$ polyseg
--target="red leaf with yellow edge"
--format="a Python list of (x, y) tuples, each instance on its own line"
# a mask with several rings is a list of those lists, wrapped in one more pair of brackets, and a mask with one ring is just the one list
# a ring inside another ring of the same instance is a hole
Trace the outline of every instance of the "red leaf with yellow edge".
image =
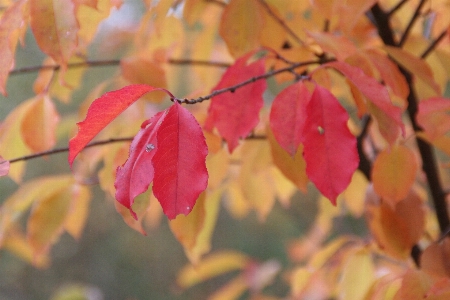
[(381, 198), (376, 194), (371, 186), (368, 187), (366, 199), (366, 217), (371, 232), (381, 249), (390, 255), (400, 259), (407, 259), (410, 255), (411, 249), (418, 241), (423, 234), (425, 221), (425, 209), (422, 201), (417, 194), (413, 190), (402, 200), (393, 206), (388, 202)]
[(410, 53), (400, 48), (396, 47), (388, 46), (384, 46), (384, 48), (391, 57), (403, 67), (415, 76), (416, 76), (425, 82), (428, 86), (432, 88), (437, 95), (441, 95), (441, 89), (437, 83), (434, 79), (433, 71), (424, 59), (417, 57)]
[(387, 89), (373, 78), (367, 75), (359, 68), (351, 66), (344, 62), (337, 61), (335, 62), (328, 63), (323, 66), (334, 68), (339, 71), (359, 89), (370, 102), (368, 105), (368, 109), (378, 122), (381, 134), (391, 145), (395, 142), (399, 135), (400, 131), (404, 134), (405, 131), (401, 116), (402, 114), (402, 109), (392, 104)]
[(275, 140), (273, 134), (270, 130), (267, 130), (268, 139), (271, 147), (272, 158), (275, 165), (282, 173), (284, 176), (297, 186), (297, 188), (303, 192), (306, 192), (307, 184), (309, 181), (308, 177), (306, 173), (306, 163), (303, 156), (303, 145), (300, 145), (297, 150), (294, 154), (294, 156), (289, 155)]
[[(263, 99), (262, 95), (267, 86), (265, 80), (260, 80), (236, 89), (233, 93), (229, 92), (221, 94), (212, 98), (208, 113), (208, 117), (205, 122), (205, 126), (209, 131), (215, 126), (218, 130), (221, 136), (227, 141), (230, 153), (237, 147), (239, 138), (246, 137), (257, 124), (259, 120), (259, 112), (263, 105)], [(218, 84), (212, 91), (220, 90), (247, 80), (250, 78), (263, 74), (265, 70), (264, 63), (262, 59), (247, 65), (247, 61), (253, 53), (250, 53), (240, 58), (227, 70)]]
[(54, 104), (48, 95), (40, 95), (32, 100), (33, 102), (29, 107), (22, 120), (21, 129), (22, 136), (27, 146), (34, 152), (39, 152), (47, 150), (55, 146), (56, 140), (56, 127), (59, 121), (59, 115), (57, 112)]
[(375, 192), (391, 205), (393, 205), (405, 198), (408, 194), (414, 182), (418, 166), (414, 153), (406, 147), (402, 145), (395, 145), (388, 149), (383, 150), (377, 157), (373, 165), (372, 172), (372, 179)]
[(208, 175), (205, 162), (208, 151), (204, 136), (201, 127), (191, 113), (176, 101), (169, 109), (157, 132), (157, 147), (156, 152), (152, 160), (155, 174), (153, 188), (153, 193), (160, 203), (164, 212), (169, 219), (173, 219), (179, 214), (187, 215), (193, 208), (200, 193), (206, 189), (208, 180)]
[(260, 32), (263, 26), (263, 18), (260, 6), (257, 0), (233, 0), (228, 4), (227, 4), (224, 10), (220, 24), (219, 32), (226, 44), (231, 55), (237, 58), (250, 51), (256, 49), (259, 45), (259, 38)]
[(356, 139), (349, 130), (347, 124), (349, 117), (347, 113), (334, 96), (329, 91), (322, 87), (317, 85), (306, 108), (307, 117), (305, 123), (303, 131), (304, 156), (306, 163), (306, 172), (310, 180), (314, 183), (321, 193), (331, 201), (333, 205), (336, 205), (336, 198), (349, 184), (353, 174), (358, 166), (359, 160), (356, 145)]
[(19, 29), (25, 26), (26, 22), (24, 22), (24, 6), (28, 2), (24, 0), (17, 1), (12, 4), (6, 9), (1, 17), (0, 24), (0, 92), (4, 95), (6, 95), (6, 84), (9, 74), (9, 73), (14, 66), (14, 56), (17, 43), (19, 39)]
[(88, 110), (87, 115), (84, 121), (77, 123), (79, 130), (76, 136), (69, 141), (69, 164), (72, 166), (74, 159), (95, 136), (121, 113), (132, 104), (145, 94), (152, 91), (165, 91), (170, 97), (174, 97), (170, 92), (164, 89), (141, 84), (142, 85), (130, 85), (118, 90), (106, 93), (92, 103)]
[(30, 24), (37, 43), (43, 52), (52, 57), (58, 64), (62, 65), (63, 70), (66, 69), (67, 63), (77, 46), (77, 34), (79, 27), (75, 14), (75, 6), (72, 0), (30, 0)]
[(280, 146), (292, 156), (296, 153), (301, 141), (301, 136), (306, 116), (306, 106), (311, 96), (303, 81), (299, 81), (299, 82), (288, 87), (278, 94), (275, 98), (273, 102), (270, 114), (270, 126), (274, 135)]
[(152, 161), (157, 149), (157, 132), (159, 127), (165, 116), (165, 112), (160, 112), (149, 120), (145, 121), (142, 125), (140, 130), (134, 138), (130, 146), (129, 155), (128, 159), (122, 166), (117, 168), (115, 183), (116, 192), (115, 197), (117, 201), (130, 210), (133, 218), (137, 220), (137, 216), (132, 207), (135, 197), (147, 190), (149, 185), (153, 181), (154, 171)]

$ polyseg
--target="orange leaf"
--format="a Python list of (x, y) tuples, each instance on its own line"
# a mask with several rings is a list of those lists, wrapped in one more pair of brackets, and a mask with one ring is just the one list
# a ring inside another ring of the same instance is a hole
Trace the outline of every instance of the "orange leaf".
[(425, 211), (422, 201), (416, 193), (412, 189), (407, 197), (399, 202), (393, 207), (387, 202), (377, 196), (370, 186), (367, 191), (366, 202), (366, 218), (368, 222), (371, 233), (375, 238), (379, 246), (387, 253), (399, 259), (406, 259), (410, 256), (411, 248), (416, 244), (423, 233), (425, 220)]
[(446, 237), (442, 242), (435, 242), (431, 244), (425, 249), (420, 258), (420, 265), (423, 271), (431, 275), (439, 276), (444, 277), (450, 277), (450, 267), (448, 263), (450, 259), (450, 238)]
[(59, 121), (59, 116), (51, 99), (46, 95), (40, 95), (32, 100), (33, 102), (28, 108), (27, 112), (24, 114), (21, 126), (21, 132), (24, 140), (28, 147), (35, 152), (39, 152), (47, 150), (53, 147), (56, 142), (56, 137), (55, 135), (56, 127)]
[(338, 61), (343, 61), (349, 56), (356, 52), (357, 50), (356, 46), (346, 37), (342, 36), (337, 36), (333, 34), (325, 32), (308, 32), (308, 35), (321, 47), (323, 51), (333, 54)]
[(377, 157), (373, 165), (372, 174), (373, 186), (376, 193), (393, 206), (407, 196), (414, 182), (418, 166), (414, 153), (406, 147), (402, 145), (394, 145), (392, 148), (383, 150)]
[(6, 84), (10, 71), (14, 66), (14, 56), (17, 43), (19, 39), (19, 28), (26, 26), (24, 20), (24, 12), (27, 2), (26, 0), (21, 0), (16, 2), (15, 2), (10, 6), (6, 10), (2, 16), (0, 22), (0, 92), (4, 95), (6, 95)]
[(89, 211), (89, 206), (91, 198), (90, 188), (77, 184), (72, 187), (72, 201), (68, 216), (64, 225), (66, 231), (75, 239), (79, 240), (86, 223)]
[(75, 16), (74, 5), (71, 0), (30, 0), (30, 11), (31, 21), (30, 19), (31, 28), (38, 44), (42, 51), (52, 57), (58, 64), (62, 65), (62, 70), (65, 70), (68, 60), (72, 55), (77, 45), (77, 33), (79, 26)]
[(229, 4), (225, 8), (222, 17), (220, 25), (219, 33), (226, 43), (229, 51), (233, 57), (237, 58), (259, 46), (259, 37), (263, 24), (263, 20), (260, 6), (256, 0), (231, 0)]
[(437, 95), (441, 95), (441, 89), (437, 83), (434, 79), (434, 75), (430, 67), (426, 61), (402, 49), (396, 47), (388, 46), (384, 46), (384, 48), (392, 58), (396, 61), (413, 75), (416, 76), (422, 80), (429, 86), (432, 88)]

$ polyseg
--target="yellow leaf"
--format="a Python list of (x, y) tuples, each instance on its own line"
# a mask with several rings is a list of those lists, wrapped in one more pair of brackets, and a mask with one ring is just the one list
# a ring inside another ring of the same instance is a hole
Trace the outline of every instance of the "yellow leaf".
[(277, 196), (280, 203), (286, 208), (288, 208), (290, 204), (290, 200), (291, 198), (297, 190), (297, 188), (290, 180), (285, 177), (279, 169), (274, 166), (271, 169), (271, 174)]
[(373, 186), (376, 193), (393, 206), (407, 196), (414, 182), (418, 166), (414, 153), (406, 147), (402, 145), (395, 145), (388, 149), (383, 150), (377, 157), (373, 165), (372, 174)]
[(187, 265), (181, 269), (177, 277), (177, 284), (184, 289), (214, 277), (236, 270), (242, 270), (251, 262), (250, 258), (240, 252), (230, 251), (220, 251), (222, 252), (217, 252), (208, 256), (202, 260), (196, 265)]
[[(261, 8), (260, 11), (262, 15), (263, 19), (263, 26), (260, 33), (260, 42), (262, 46), (269, 47), (277, 50), (282, 48), (284, 43), (287, 41), (287, 34), (286, 29), (281, 26), (278, 21), (263, 8)], [(267, 2), (266, 3), (270, 10), (282, 21), (283, 17), (275, 6), (271, 5)]]
[(39, 255), (48, 251), (50, 247), (59, 237), (62, 234), (67, 217), (69, 213), (72, 200), (71, 187), (67, 187), (62, 190), (51, 194), (46, 197), (42, 197), (33, 203), (33, 207), (30, 214), (27, 225), (27, 239), (33, 249), (34, 255)]
[(151, 187), (148, 190), (141, 194), (136, 197), (132, 206), (133, 211), (137, 214), (137, 220), (130, 214), (130, 210), (117, 201), (114, 201), (115, 207), (117, 211), (122, 217), (125, 223), (130, 227), (143, 235), (147, 235), (143, 227), (143, 220), (150, 206), (150, 198), (152, 194)]
[(202, 0), (186, 0), (184, 4), (183, 15), (183, 19), (191, 26), (195, 24), (200, 18), (206, 7), (208, 3), (206, 1)]
[(64, 225), (66, 231), (74, 238), (78, 240), (80, 239), (83, 230), (85, 226), (89, 211), (89, 206), (91, 198), (90, 188), (78, 184), (74, 184), (72, 188), (72, 201), (69, 212)]
[[(33, 104), (33, 99), (29, 99), (16, 107), (13, 111), (11, 111), (0, 126), (0, 153), (4, 159), (8, 160), (30, 154), (31, 152), (23, 140), (21, 132), (22, 122), (29, 109)], [(25, 164), (24, 160), (11, 164), (8, 176), (17, 182), (21, 181), (23, 175)]]
[(38, 268), (45, 268), (49, 266), (50, 260), (48, 254), (46, 253), (37, 256), (33, 253), (32, 249), (27, 241), (25, 236), (17, 230), (11, 230), (8, 235), (3, 241), (2, 248), (9, 251), (20, 258)]
[(308, 32), (308, 35), (322, 48), (324, 52), (332, 53), (338, 60), (343, 61), (349, 56), (357, 52), (357, 48), (349, 38), (342, 36), (337, 36), (333, 34), (326, 32), (320, 32), (317, 31), (313, 32)]
[(339, 286), (339, 295), (341, 299), (363, 299), (375, 279), (375, 267), (372, 258), (371, 252), (366, 248), (360, 248), (350, 254), (350, 255), (345, 262), (342, 271), (342, 275)]
[(23, 117), (21, 127), (21, 133), (25, 143), (34, 152), (39, 152), (47, 150), (53, 147), (56, 143), (56, 127), (59, 121), (59, 116), (53, 103), (48, 95), (39, 95), (31, 100), (32, 102)]
[(427, 295), (427, 291), (432, 287), (433, 281), (431, 277), (426, 274), (422, 271), (418, 270), (408, 269), (403, 277), (400, 289), (399, 289), (394, 298), (396, 300), (404, 300), (408, 299), (415, 300), (428, 298)]
[[(83, 76), (87, 70), (87, 66), (72, 68), (65, 71), (59, 71), (59, 76), (54, 76), (50, 86), (50, 94), (65, 103), (69, 103), (74, 90), (80, 86)], [(69, 63), (75, 64), (84, 62), (84, 59), (76, 57), (71, 57)]]
[[(133, 84), (146, 84), (154, 87), (163, 88), (167, 88), (166, 76), (163, 68), (160, 63), (153, 61), (143, 57), (137, 56), (133, 56), (121, 60), (121, 66), (122, 74), (126, 80)], [(147, 99), (151, 99), (158, 103), (159, 103), (167, 96), (165, 92), (160, 91), (156, 91), (145, 96)]]
[(71, 0), (30, 0), (30, 24), (37, 43), (43, 52), (52, 57), (56, 62), (62, 66), (63, 71), (67, 68), (67, 64), (77, 45), (77, 34), (79, 26), (75, 16), (74, 5)]
[(240, 182), (236, 179), (229, 183), (227, 187), (226, 193), (227, 197), (226, 196), (225, 206), (233, 217), (237, 219), (241, 219), (245, 217), (249, 212), (251, 208), (250, 204), (248, 202), (245, 198), (241, 189)]
[(346, 206), (354, 216), (358, 218), (361, 217), (364, 211), (364, 206), (365, 192), (369, 183), (366, 177), (365, 177), (360, 170), (356, 170), (353, 175), (351, 181), (349, 185), (343, 194), (345, 201)]
[(219, 31), (220, 35), (224, 40), (231, 55), (235, 58), (237, 58), (252, 50), (257, 48), (259, 45), (259, 38), (263, 23), (263, 18), (260, 6), (256, 0), (231, 0), (229, 4), (225, 8), (222, 17)]
[(270, 145), (272, 157), (275, 166), (282, 172), (284, 176), (297, 186), (298, 189), (305, 193), (307, 188), (307, 184), (309, 180), (306, 174), (306, 163), (303, 157), (303, 145), (300, 145), (294, 157), (290, 156), (288, 152), (281, 148), (281, 147), (275, 139), (273, 134), (271, 130), (267, 128), (267, 134)]

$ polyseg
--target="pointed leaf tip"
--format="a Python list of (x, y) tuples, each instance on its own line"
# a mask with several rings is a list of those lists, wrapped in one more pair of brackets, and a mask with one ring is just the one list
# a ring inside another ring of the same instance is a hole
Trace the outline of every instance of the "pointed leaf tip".
[(348, 128), (347, 123), (349, 118), (348, 114), (335, 97), (326, 89), (317, 85), (306, 108), (307, 117), (305, 123), (303, 131), (304, 156), (306, 163), (306, 172), (310, 180), (315, 184), (319, 191), (335, 205), (337, 197), (350, 183), (352, 175), (358, 166), (359, 160), (356, 144), (356, 137), (352, 135)]
[(206, 158), (208, 151), (204, 135), (199, 124), (191, 113), (177, 102), (174, 102), (161, 124), (157, 133), (157, 143), (158, 147), (153, 159), (154, 174), (153, 193), (160, 203), (164, 212), (169, 219), (173, 219), (179, 214), (188, 215), (193, 208), (200, 193), (206, 189), (208, 180), (208, 175), (206, 167)]
[(71, 167), (76, 157), (95, 136), (121, 113), (146, 93), (157, 90), (166, 92), (169, 96), (173, 98), (173, 95), (165, 89), (161, 88), (155, 88), (151, 86), (143, 84), (138, 84), (134, 85), (130, 85), (118, 90), (109, 92), (104, 94), (93, 102), (89, 108), (86, 118), (81, 122), (77, 123), (79, 130), (76, 136), (69, 141), (69, 153), (68, 160)]
[(157, 149), (157, 143), (156, 134), (161, 123), (165, 116), (165, 112), (160, 112), (142, 124), (143, 127), (134, 138), (130, 146), (129, 157), (125, 163), (117, 168), (115, 183), (116, 192), (115, 196), (117, 201), (130, 210), (130, 212), (135, 220), (137, 220), (137, 216), (132, 207), (135, 197), (147, 190), (149, 185), (153, 181), (154, 171), (152, 163), (153, 158)]

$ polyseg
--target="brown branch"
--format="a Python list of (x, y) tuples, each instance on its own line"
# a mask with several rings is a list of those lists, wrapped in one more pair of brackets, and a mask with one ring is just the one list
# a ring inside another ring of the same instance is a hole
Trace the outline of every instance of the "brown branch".
[[(441, 233), (444, 233), (450, 225), (450, 221), (447, 209), (446, 196), (439, 177), (439, 172), (436, 161), (435, 154), (431, 145), (425, 141), (417, 137), (415, 138), (422, 162), (422, 168), (426, 176), (428, 184), (435, 210)], [(414, 130), (417, 131), (422, 130), (416, 121), (416, 115), (418, 108), (418, 100), (413, 87), (412, 75), (406, 70), (400, 66), (399, 67), (407, 82), (410, 90), (410, 93), (407, 99), (408, 103), (407, 111)], [(372, 9), (374, 17), (377, 23), (378, 31), (383, 31), (386, 35), (381, 36), (385, 44), (387, 45), (396, 46), (393, 42), (393, 33), (390, 29), (388, 21), (382, 13), (381, 14), (375, 13), (378, 11)], [(419, 262), (421, 252), (418, 247), (413, 247), (411, 254), (416, 264)], [(416, 12), (420, 10), (419, 7)]]
[(272, 18), (279, 23), (279, 25), (283, 27), (283, 29), (301, 45), (304, 45), (304, 43), (296, 33), (287, 25), (283, 19), (279, 18), (266, 2), (265, 0), (258, 0), (259, 2), (265, 9)]
[(228, 92), (234, 92), (238, 89), (249, 84), (260, 80), (269, 78), (281, 73), (294, 71), (297, 68), (308, 65), (317, 64), (333, 61), (333, 59), (324, 59), (320, 60), (314, 60), (296, 63), (288, 67), (276, 70), (270, 71), (262, 75), (256, 76), (244, 81), (232, 86), (214, 91), (208, 95), (193, 99), (189, 99), (183, 98), (185, 99), (174, 98), (170, 100), (174, 101), (178, 101), (179, 103), (194, 104), (202, 102), (210, 99), (215, 96)]
[(402, 1), (398, 1), (400, 2), (398, 3), (392, 8), (387, 13), (388, 16), (390, 16), (398, 10), (407, 2), (409, 1), (407, 0), (400, 0)]
[[(203, 60), (177, 59), (168, 59), (167, 63), (175, 65), (191, 65), (206, 66), (226, 68), (231, 66), (231, 63), (223, 62), (219, 62)], [(99, 61), (87, 60), (87, 61), (75, 63), (71, 63), (66, 66), (69, 68), (91, 67), (110, 66), (116, 66), (120, 64), (120, 60), (109, 60)], [(62, 67), (59, 65), (41, 65), (39, 66), (34, 66), (15, 69), (10, 71), (9, 75), (14, 75), (28, 73), (38, 72), (42, 70), (50, 70), (57, 71)]]
[(421, 0), (416, 9), (404, 32), (399, 42), (398, 46), (401, 47), (403, 46), (407, 39), (412, 28), (417, 19), (420, 14), (420, 11), (424, 4), (425, 4), (426, 0)]
[(422, 58), (426, 58), (436, 47), (442, 39), (446, 36), (448, 31), (447, 30), (443, 30), (439, 36), (433, 41), (421, 55), (420, 57)]
[[(36, 158), (45, 156), (59, 153), (68, 152), (70, 148), (66, 147), (60, 147), (62, 148), (57, 148), (50, 150), (37, 153), (30, 155), (19, 157), (9, 160), (10, 164), (21, 161), (25, 161)], [(121, 138), (112, 138), (107, 140), (103, 140), (90, 143), (83, 148), (86, 148), (109, 144), (119, 142), (123, 142), (132, 141), (133, 137), (125, 137)]]
[(368, 129), (371, 122), (371, 118), (370, 115), (365, 115), (362, 119), (362, 129), (360, 134), (358, 135), (357, 140), (357, 147), (359, 158), (359, 163), (358, 168), (365, 176), (370, 182), (371, 179), (371, 173), (372, 165), (370, 161), (367, 157), (363, 149), (363, 142), (367, 134)]

